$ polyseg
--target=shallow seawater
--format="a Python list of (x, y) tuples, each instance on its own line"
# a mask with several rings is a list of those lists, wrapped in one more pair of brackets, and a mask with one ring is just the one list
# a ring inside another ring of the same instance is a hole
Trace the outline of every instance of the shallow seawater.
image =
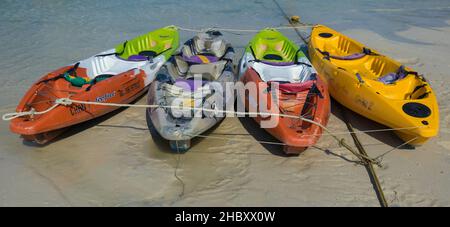
[[(53, 1), (49, 0), (37, 1), (22, 1), (2, 0), (0, 4), (0, 42), (3, 48), (0, 54), (0, 63), (2, 83), (0, 85), (0, 106), (15, 104), (30, 85), (43, 74), (63, 65), (66, 65), (111, 47), (123, 41), (156, 28), (172, 24), (191, 28), (220, 27), (251, 29), (257, 29), (282, 25), (287, 25), (283, 15), (272, 0), (257, 0), (243, 1), (235, 0), (203, 1), (198, 0), (190, 1), (167, 0), (163, 1), (149, 1), (139, 0), (133, 1), (103, 0)], [(413, 41), (395, 36), (395, 32), (407, 29), (410, 25), (427, 27), (432, 26), (444, 26), (446, 20), (450, 20), (450, 0), (418, 1), (413, 0), (391, 1), (386, 0), (374, 1), (357, 1), (345, 0), (337, 2), (331, 1), (310, 1), (277, 0), (288, 15), (300, 15), (302, 20), (309, 23), (324, 23), (338, 30), (353, 29), (368, 29), (387, 37), (404, 41)], [(239, 35), (227, 33), (228, 38), (237, 48), (245, 46), (252, 34), (243, 34)], [(181, 32), (181, 40), (185, 40), (193, 34), (190, 32)], [(292, 38), (299, 41), (292, 32), (285, 32)]]
[[(176, 155), (168, 151), (168, 146), (151, 137), (147, 130), (144, 111), (140, 109), (128, 109), (114, 113), (81, 127), (70, 136), (44, 147), (35, 147), (24, 144), (18, 136), (8, 132), (8, 122), (0, 122), (0, 205), (66, 205), (70, 206), (85, 205), (147, 205), (154, 206), (177, 205), (300, 205), (378, 205), (364, 169), (316, 150), (302, 154), (301, 158), (286, 158), (272, 154), (270, 150), (258, 144), (249, 129), (258, 127), (241, 119), (227, 119), (211, 134), (218, 136), (236, 133), (247, 142), (238, 143), (226, 140), (197, 140), (195, 148), (181, 157), (180, 166)], [(285, 18), (272, 0), (163, 1), (75, 0), (71, 1), (37, 0), (20, 1), (2, 0), (0, 4), (0, 42), (2, 46), (0, 53), (0, 108), (1, 114), (12, 109), (32, 83), (45, 73), (110, 48), (126, 40), (160, 27), (171, 25), (197, 29), (211, 27), (247, 29), (257, 29), (287, 25)], [(277, 0), (288, 15), (300, 15), (304, 23), (323, 23), (341, 31), (353, 29), (375, 33), (390, 40), (412, 44), (419, 42), (395, 34), (412, 26), (427, 28), (449, 26), (446, 22), (450, 20), (450, 0), (419, 1), (411, 0), (312, 1)], [(239, 54), (254, 33), (224, 32)], [(181, 183), (174, 178), (174, 167), (179, 167), (179, 174), (186, 184), (183, 200), (177, 200), (181, 190)], [(303, 43), (292, 31), (283, 30), (285, 34), (299, 44)], [(192, 32), (180, 31), (180, 42), (194, 36)], [(335, 116), (329, 125), (333, 130), (341, 130)], [(410, 205), (427, 196), (419, 193), (411, 200)], [(323, 139), (323, 146), (332, 145), (331, 140)], [(372, 147), (386, 145), (377, 141)], [(440, 163), (443, 169), (447, 165), (444, 159)], [(393, 182), (401, 177), (388, 179)], [(145, 103), (145, 98), (140, 100), (139, 104)], [(425, 153), (418, 154), (428, 157)]]

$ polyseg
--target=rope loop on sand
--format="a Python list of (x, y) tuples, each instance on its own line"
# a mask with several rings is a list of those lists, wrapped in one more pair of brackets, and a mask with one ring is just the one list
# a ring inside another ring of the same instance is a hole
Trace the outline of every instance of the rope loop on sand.
[[(32, 108), (31, 110), (22, 112), (7, 113), (2, 116), (2, 119), (5, 121), (13, 120), (13, 119), (26, 116), (42, 115), (47, 113), (59, 106), (69, 106), (75, 103), (82, 104), (93, 105), (108, 106), (121, 107), (144, 108), (164, 108), (191, 109), (197, 111), (202, 111), (211, 112), (216, 114), (218, 113), (240, 115), (244, 116), (249, 115), (267, 115), (290, 118), (298, 119), (318, 126), (326, 133), (333, 137), (337, 142), (340, 147), (344, 147), (357, 157), (362, 163), (370, 163), (375, 164), (381, 167), (381, 161), (384, 156), (394, 150), (416, 139), (416, 138), (401, 145), (375, 158), (370, 157), (359, 153), (354, 150), (350, 145), (345, 142), (344, 138), (339, 137), (329, 129), (323, 125), (316, 121), (299, 116), (292, 115), (286, 114), (268, 113), (260, 112), (243, 112), (213, 109), (200, 108), (196, 107), (172, 106), (154, 105), (109, 103), (75, 100), (68, 98), (60, 98), (55, 100), (54, 105), (47, 109), (42, 111), (37, 111)], [(387, 129), (385, 130), (376, 130), (379, 131), (390, 131), (394, 129)]]
[(37, 111), (33, 108), (32, 108), (28, 111), (21, 112), (7, 113), (2, 116), (2, 120), (7, 121), (13, 120), (13, 119), (21, 117), (28, 116), (34, 117), (34, 115), (41, 115), (49, 112), (61, 104), (55, 103), (54, 105), (47, 109), (43, 111)]

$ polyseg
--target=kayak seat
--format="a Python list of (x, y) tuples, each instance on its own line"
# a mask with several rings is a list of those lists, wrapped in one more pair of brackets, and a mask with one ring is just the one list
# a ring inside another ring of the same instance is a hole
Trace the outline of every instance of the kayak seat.
[(222, 73), (227, 62), (225, 61), (219, 61), (217, 62), (206, 64), (200, 64), (192, 65), (190, 66), (186, 76), (186, 79), (195, 78), (201, 78), (202, 80), (213, 81), (218, 79)]
[(222, 38), (222, 34), (217, 31), (209, 31), (209, 32), (197, 34), (195, 37), (185, 42), (182, 48), (180, 53), (184, 60), (190, 64), (204, 64), (209, 63), (216, 62), (227, 57), (231, 53), (229, 52), (234, 52), (229, 44)]
[(187, 56), (183, 56), (183, 60), (191, 64), (204, 64), (216, 62), (220, 59), (219, 58), (215, 56), (209, 55), (197, 54), (199, 55)]
[(165, 66), (168, 74), (172, 76), (176, 80), (178, 79), (191, 80), (214, 81), (220, 78), (220, 77), (224, 71), (228, 70), (226, 67), (229, 61), (233, 60), (234, 51), (230, 44), (223, 39), (220, 32), (211, 31), (211, 32), (202, 33), (198, 34), (193, 38), (185, 42), (184, 44), (178, 53), (173, 55)]
[(399, 67), (399, 68), (396, 72), (392, 72), (378, 78), (378, 82), (379, 81), (385, 84), (392, 84), (399, 80), (400, 80), (406, 77), (407, 75), (412, 74), (417, 76), (418, 74), (417, 72), (407, 71), (403, 65)]
[(267, 64), (263, 62), (255, 62), (252, 67), (258, 74), (262, 81), (268, 82), (271, 81), (282, 81), (292, 83), (306, 82), (312, 76), (314, 72), (311, 67), (304, 65), (294, 65), (296, 64), (289, 65), (285, 66), (287, 67), (282, 67), (278, 64)]
[(269, 62), (283, 62), (287, 63), (291, 62), (295, 62), (297, 51), (291, 43), (281, 40), (274, 38), (269, 37), (267, 38), (262, 38), (258, 39), (252, 44), (254, 52), (255, 58), (262, 61)]
[(263, 58), (267, 60), (271, 60), (282, 61), (283, 59), (280, 55), (274, 54), (266, 54)]
[(192, 92), (196, 90), (206, 84), (208, 82), (205, 80), (200, 80), (202, 81), (191, 79), (189, 79), (177, 78), (174, 84), (175, 86), (183, 88), (183, 90), (190, 92)]
[(115, 48), (117, 56), (123, 59), (134, 61), (143, 60), (148, 60), (149, 57), (156, 57), (157, 53), (160, 53), (172, 47), (172, 39), (170, 35), (165, 36), (161, 34), (151, 32), (146, 34), (142, 35), (118, 45)]
[(148, 57), (143, 55), (132, 55), (126, 60), (131, 61), (144, 61), (148, 60)]
[(260, 61), (263, 63), (274, 66), (288, 66), (293, 65), (296, 63), (294, 62), (282, 62), (266, 61)]
[(367, 55), (377, 55), (371, 51), (371, 50), (367, 48), (363, 48), (362, 52), (358, 53), (355, 53), (347, 55), (333, 55), (326, 51), (323, 51), (317, 48), (315, 49), (320, 52), (323, 56), (324, 54), (324, 58), (330, 60), (328, 59), (346, 60), (357, 60), (362, 58), (366, 56)]
[(168, 64), (167, 68), (171, 75), (176, 75), (180, 78), (189, 79), (196, 78), (200, 78), (204, 80), (211, 81), (215, 80), (220, 76), (224, 69), (228, 61), (222, 60), (205, 64), (191, 64), (186, 61), (184, 57), (176, 55), (171, 58), (170, 63), (172, 64)]
[(150, 51), (146, 50), (144, 51), (140, 51), (138, 55), (132, 55), (126, 60), (133, 61), (144, 61), (149, 60), (157, 56), (158, 54), (158, 53), (154, 51)]

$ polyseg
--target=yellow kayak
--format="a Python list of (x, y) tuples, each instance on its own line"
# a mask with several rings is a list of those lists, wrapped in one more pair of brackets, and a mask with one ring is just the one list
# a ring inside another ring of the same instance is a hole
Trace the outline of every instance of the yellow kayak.
[(348, 37), (332, 29), (322, 25), (317, 25), (312, 30), (311, 38), (308, 49), (312, 63), (320, 75), (328, 85), (331, 96), (343, 105), (352, 110), (372, 120), (392, 128), (401, 139), (411, 145), (420, 145), (438, 134), (439, 126), (439, 116), (438, 105), (435, 94), (427, 81), (420, 74), (392, 59), (379, 53)]

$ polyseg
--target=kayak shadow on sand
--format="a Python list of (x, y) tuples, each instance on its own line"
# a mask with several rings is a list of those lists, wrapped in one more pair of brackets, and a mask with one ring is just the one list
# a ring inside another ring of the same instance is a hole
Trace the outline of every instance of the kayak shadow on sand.
[[(268, 142), (281, 143), (276, 138), (260, 127), (260, 125), (255, 122), (252, 118), (248, 117), (240, 117), (239, 120), (243, 126), (255, 140)], [(336, 153), (329, 149), (319, 148), (321, 147), (313, 146), (308, 148), (304, 151), (297, 155), (295, 154), (286, 154), (283, 150), (283, 146), (275, 144), (267, 144), (263, 143), (262, 146), (272, 154), (277, 156), (284, 157), (297, 157), (301, 155), (305, 152), (307, 152), (311, 149), (316, 149), (324, 152), (325, 154), (334, 156), (342, 159), (345, 161), (353, 163), (358, 163), (358, 162), (348, 159), (345, 157)]]
[[(262, 128), (260, 126), (257, 122), (250, 117), (245, 116), (247, 117), (238, 117), (238, 118), (240, 122), (246, 130), (255, 140), (273, 143), (282, 143), (274, 137), (265, 130)], [(283, 150), (283, 146), (275, 144), (261, 143), (262, 146), (268, 151), (272, 154), (275, 155), (283, 157), (288, 157), (297, 156), (299, 155), (290, 155), (286, 154)]]
[(38, 144), (31, 141), (23, 140), (23, 144), (27, 146), (38, 147), (44, 147), (51, 144), (68, 138), (77, 134), (93, 127), (97, 126), (103, 122), (116, 115), (120, 113), (126, 109), (127, 108), (123, 107), (106, 114), (96, 118), (80, 123), (76, 125), (70, 126), (63, 131), (62, 133), (52, 140), (44, 144)]
[[(344, 122), (343, 111), (346, 115), (353, 127), (354, 128), (360, 131), (368, 131), (377, 130), (390, 129), (388, 127), (383, 125), (364, 117), (353, 111), (343, 106), (336, 101), (332, 97), (331, 102), (331, 110), (332, 114)], [(414, 147), (409, 145), (405, 145), (401, 146), (404, 142), (392, 131), (365, 132), (363, 133), (366, 134), (385, 144), (386, 144), (394, 148), (399, 147), (398, 149), (414, 149)]]
[[(146, 112), (146, 120), (149, 132), (155, 145), (157, 146), (160, 151), (167, 153), (176, 154), (177, 152), (178, 151), (174, 151), (170, 148), (169, 141), (163, 138), (157, 131), (152, 122), (149, 118), (149, 116)], [(195, 137), (191, 139), (191, 147), (186, 151), (181, 152), (179, 153), (184, 153), (188, 152), (198, 144), (202, 142), (207, 137)], [(222, 120), (216, 124), (212, 127), (203, 133), (202, 134), (202, 135), (207, 136), (210, 134), (222, 124), (223, 120)]]
[[(354, 128), (360, 131), (375, 130), (379, 130), (386, 129), (387, 127), (376, 122), (370, 120), (342, 106), (333, 99), (331, 99), (331, 113), (344, 122), (341, 109), (346, 109), (347, 116)], [(239, 120), (243, 126), (255, 140), (268, 142), (281, 143), (276, 138), (260, 127), (261, 126), (250, 117), (239, 117)], [(393, 147), (397, 147), (405, 143), (392, 131), (384, 131), (380, 132), (365, 132), (365, 133), (383, 143)], [(263, 143), (262, 146), (273, 155), (288, 157), (292, 156), (284, 153), (282, 145), (268, 144)], [(336, 156), (350, 162), (355, 162), (337, 154), (327, 149), (323, 149), (316, 147), (315, 148), (323, 151), (327, 154)], [(405, 145), (397, 149), (414, 149), (412, 146)]]

